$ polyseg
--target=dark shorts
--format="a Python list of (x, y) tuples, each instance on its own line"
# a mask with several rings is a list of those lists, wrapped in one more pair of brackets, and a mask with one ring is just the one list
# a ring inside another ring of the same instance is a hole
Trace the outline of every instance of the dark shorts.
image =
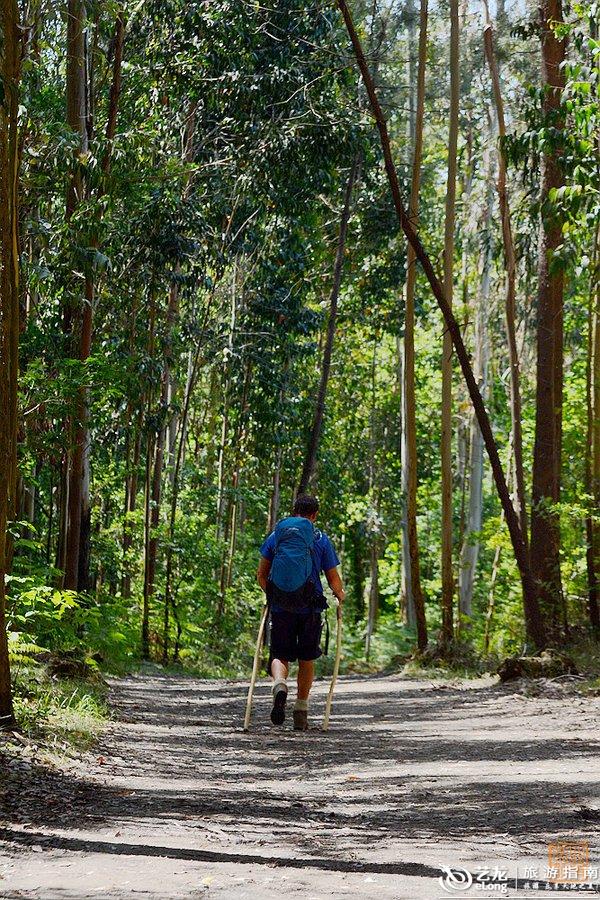
[(314, 611), (298, 613), (274, 609), (271, 613), (271, 632), (270, 659), (281, 659), (290, 662), (297, 660), (309, 661), (319, 658), (322, 654), (320, 643), (322, 627), (322, 618), (320, 612)]

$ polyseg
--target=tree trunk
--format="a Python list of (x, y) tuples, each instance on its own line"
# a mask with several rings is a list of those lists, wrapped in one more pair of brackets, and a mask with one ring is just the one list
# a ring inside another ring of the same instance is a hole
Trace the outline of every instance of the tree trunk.
[(227, 444), (228, 440), (230, 394), (231, 382), (231, 368), (233, 364), (233, 352), (237, 315), (237, 258), (233, 266), (231, 291), (230, 324), (228, 340), (228, 354), (223, 391), (223, 408), (217, 470), (217, 495), (216, 528), (217, 539), (220, 540), (223, 536), (223, 526), (225, 506), (225, 476)]
[[(90, 462), (91, 448), (88, 422), (89, 416), (89, 392), (85, 387), (80, 390), (79, 431), (76, 440), (76, 452), (81, 452), (81, 466), (82, 470), (78, 581), (78, 591), (88, 591), (90, 587), (90, 561), (91, 547)], [(119, 13), (116, 18), (112, 78), (109, 96), (109, 107), (106, 131), (107, 148), (102, 163), (103, 175), (108, 175), (111, 167), (113, 143), (115, 135), (121, 84), (121, 75), (125, 27), (123, 15)], [(95, 277), (90, 273), (86, 278), (86, 294), (82, 320), (80, 358), (84, 363), (88, 358), (91, 351), (93, 328), (93, 314), (95, 302)], [(93, 117), (93, 54), (89, 61), (89, 99), (86, 115), (90, 122), (88, 130), (88, 140), (92, 139)], [(91, 241), (92, 249), (97, 249), (99, 245), (97, 236), (93, 235)], [(100, 189), (100, 196), (106, 191), (104, 184)], [(97, 40), (98, 29), (96, 24), (94, 35)]]
[(169, 610), (174, 608), (175, 601), (172, 584), (173, 580), (173, 546), (177, 513), (177, 504), (179, 493), (179, 482), (180, 470), (183, 465), (189, 412), (192, 394), (196, 383), (196, 376), (202, 348), (202, 344), (199, 340), (192, 361), (188, 368), (184, 397), (183, 409), (179, 425), (179, 432), (174, 466), (172, 476), (170, 513), (169, 518), (169, 540), (167, 546), (165, 577), (164, 610), (163, 627), (163, 664), (168, 664), (169, 644)]
[[(64, 573), (65, 567), (65, 557), (68, 501), (68, 475), (69, 455), (67, 450), (65, 450), (60, 461), (60, 467), (59, 480), (56, 493), (57, 503), (57, 516), (58, 520), (57, 527), (57, 536), (55, 560), (55, 566), (58, 571)], [(59, 582), (62, 583), (62, 577)]]
[[(474, 584), (479, 550), (479, 534), (482, 524), (483, 500), (483, 442), (480, 429), (475, 418), (471, 415), (470, 420), (469, 487), (469, 501), (467, 521), (462, 544), (459, 575), (459, 596), (461, 627), (470, 625)], [(490, 316), (489, 301), (493, 246), (490, 231), (492, 217), (493, 193), (491, 155), (488, 150), (484, 167), (487, 180), (485, 208), (481, 230), (481, 238), (484, 243), (481, 254), (480, 294), (476, 316), (474, 373), (478, 380), (479, 388), (485, 400), (487, 392), (489, 352), (488, 321)]]
[(283, 449), (280, 443), (276, 451), (276, 459), (273, 472), (271, 497), (269, 506), (268, 529), (269, 533), (274, 530), (279, 515), (280, 497), (280, 484)]
[[(152, 462), (154, 454), (154, 440), (155, 436), (151, 430), (150, 423), (153, 403), (152, 388), (148, 387), (146, 410), (146, 427), (147, 431), (146, 440), (144, 491), (144, 567), (142, 613), (141, 634), (141, 652), (144, 659), (149, 659), (149, 633), (150, 593), (148, 583), (148, 561), (150, 557), (151, 520), (152, 501), (151, 497), (152, 485)], [(156, 314), (154, 288), (150, 287), (149, 299), (148, 356), (151, 360), (154, 356), (155, 336), (155, 320)]]
[[(501, 553), (501, 546), (499, 543), (496, 548), (492, 565), (484, 630), (484, 653), (489, 653), (490, 640), (492, 632), (492, 626), (495, 609), (496, 591), (496, 584), (498, 576)], [(512, 465), (513, 448), (512, 443), (514, 436), (513, 432), (511, 432), (507, 451), (506, 468), (507, 472), (515, 471)], [(500, 517), (500, 529), (505, 522), (503, 510)]]
[[(453, 608), (454, 602), (453, 547), (452, 402), (452, 337), (446, 328), (443, 337), (442, 365), (441, 446), (441, 482), (442, 496), (441, 519), (442, 542), (441, 551), (442, 621), (441, 642), (446, 645), (453, 638)], [(458, 125), (460, 94), (459, 49), (459, 0), (450, 0), (450, 103), (447, 174), (443, 267), (443, 284), (446, 300), (451, 310), (453, 300), (454, 240), (456, 211), (456, 188)]]
[(19, 354), (19, 161), (18, 119), (21, 60), (21, 36), (19, 12), (16, 0), (4, 0), (1, 7), (0, 20), (2, 35), (0, 69), (3, 89), (0, 105), (0, 193), (2, 200), (0, 207), (1, 270), (0, 277), (0, 415), (2, 422), (0, 429), (0, 729), (13, 726), (14, 722), (6, 624), (6, 582), (11, 556), (6, 524), (15, 518), (17, 479), (17, 397)]
[[(460, 282), (461, 305), (464, 319), (463, 333), (469, 328), (470, 292), (470, 277), (472, 232), (477, 229), (477, 223), (473, 224), (472, 188), (475, 171), (475, 163), (473, 155), (473, 125), (469, 119), (465, 142), (465, 154), (462, 166), (462, 177), (460, 181), (460, 191), (462, 211), (460, 228), (462, 235)], [(470, 408), (465, 414), (459, 413), (456, 431), (456, 469), (460, 491), (460, 504), (457, 548), (462, 549), (466, 524), (466, 512), (471, 446), (470, 439), (473, 419)], [(461, 29), (463, 28), (465, 16), (465, 2), (461, 6)], [(460, 637), (461, 620), (458, 616), (456, 626), (456, 634)], [(460, 559), (458, 568), (460, 571)]]
[(375, 338), (373, 345), (371, 372), (370, 436), (369, 443), (369, 496), (371, 507), (367, 524), (370, 537), (370, 573), (367, 624), (365, 642), (365, 656), (369, 660), (371, 640), (377, 621), (379, 609), (379, 569), (378, 565), (379, 545), (378, 535), (379, 527), (379, 507), (380, 499), (376, 488), (377, 472), (377, 464), (376, 455), (378, 444), (378, 437), (376, 433), (377, 396), (376, 391), (377, 356), (377, 342)]
[[(154, 531), (148, 543), (148, 555), (145, 578), (145, 591), (149, 598), (154, 592), (154, 580), (158, 539), (156, 532), (160, 518), (161, 487), (165, 445), (168, 437), (167, 449), (169, 464), (172, 465), (177, 433), (177, 416), (173, 415), (170, 423), (167, 417), (158, 435), (154, 474), (152, 524)], [(175, 609), (171, 588), (172, 570), (172, 551), (171, 542), (174, 534), (178, 489), (178, 477), (183, 458), (187, 428), (187, 418), (195, 372), (195, 367), (190, 367), (188, 383), (189, 391), (186, 391), (184, 418), (176, 463), (171, 470), (171, 513), (169, 523), (169, 544), (167, 552), (164, 603), (163, 610), (163, 641), (162, 660), (165, 665), (168, 661), (169, 645), (169, 617), (171, 608)], [(173, 402), (176, 384), (173, 372), (173, 352), (172, 343), (174, 326), (179, 312), (179, 282), (175, 277), (171, 283), (167, 314), (165, 355), (161, 391), (161, 406), (166, 417)], [(185, 164), (193, 161), (197, 102), (191, 100), (186, 107), (182, 159)], [(191, 184), (191, 175), (188, 175), (182, 195), (182, 201), (186, 202)], [(200, 349), (203, 342), (199, 340), (195, 360), (196, 366), (200, 358)], [(175, 272), (179, 276), (180, 266), (177, 262)], [(179, 635), (180, 626), (175, 613)], [(210, 301), (207, 307), (207, 315), (210, 308)]]
[(237, 540), (239, 521), (239, 510), (241, 502), (239, 495), (247, 435), (248, 395), (252, 374), (252, 362), (249, 358), (247, 362), (240, 408), (239, 423), (236, 431), (235, 442), (236, 452), (232, 478), (232, 488), (231, 517), (229, 527), (229, 538), (226, 559), (221, 581), (221, 594), (224, 602), (225, 590), (230, 587), (232, 582), (233, 566)]
[[(80, 387), (78, 394), (70, 472), (67, 540), (64, 587), (81, 591), (89, 591), (89, 571), (91, 530), (90, 477), (89, 393), (86, 387)], [(73, 15), (79, 15), (79, 24), (73, 23), (74, 35), (72, 44), (68, 41), (70, 52), (75, 53), (82, 49), (83, 58), (71, 60), (72, 84), (67, 81), (68, 125), (81, 133), (81, 150), (86, 150), (92, 135), (93, 56), (88, 58), (85, 24), (85, 8), (78, 2), (69, 1), (69, 17), (73, 3)], [(115, 29), (115, 47), (106, 131), (107, 149), (102, 162), (103, 174), (109, 173), (120, 91), (124, 30), (124, 19), (118, 14)], [(95, 277), (90, 271), (85, 278), (85, 297), (82, 309), (75, 320), (80, 319), (79, 358), (85, 364), (91, 352), (95, 298)], [(92, 232), (90, 243), (93, 251), (99, 247), (97, 234)], [(74, 205), (84, 192), (81, 184), (78, 197), (73, 197)], [(105, 192), (101, 186), (100, 195)]]
[(378, 552), (378, 543), (375, 537), (371, 540), (370, 559), (370, 578), (369, 587), (368, 616), (365, 647), (365, 656), (368, 662), (370, 655), (371, 645), (371, 641), (375, 628), (378, 616), (379, 606), (379, 583)]
[[(158, 545), (159, 541), (158, 530), (160, 522), (163, 466), (168, 426), (168, 398), (172, 357), (172, 339), (175, 322), (178, 314), (179, 302), (178, 284), (172, 283), (170, 287), (166, 319), (166, 334), (159, 406), (160, 423), (154, 441), (154, 459), (152, 469), (149, 518), (147, 529), (144, 574), (144, 617), (146, 621), (146, 637), (148, 633), (148, 627), (151, 599), (154, 594)], [(146, 640), (145, 653), (147, 659), (149, 647)]]
[(138, 482), (138, 473), (141, 450), (143, 415), (143, 408), (139, 413), (137, 420), (133, 427), (134, 433), (133, 451), (131, 462), (127, 453), (127, 467), (125, 497), (125, 505), (122, 540), (123, 562), (123, 571), (121, 583), (121, 594), (124, 599), (131, 597), (131, 568), (128, 558), (128, 553), (133, 541), (133, 527), (132, 516), (136, 509)]
[[(215, 284), (207, 304), (203, 324), (197, 342), (196, 351), (188, 365), (188, 372), (185, 389), (183, 406), (179, 423), (179, 437), (172, 480), (171, 501), (169, 519), (169, 537), (166, 554), (163, 629), (163, 664), (168, 663), (169, 645), (169, 611), (172, 610), (176, 625), (176, 639), (174, 649), (174, 661), (179, 657), (179, 638), (181, 634), (181, 626), (178, 615), (175, 594), (173, 587), (173, 552), (181, 471), (184, 464), (190, 410), (193, 394), (197, 381), (204, 343), (204, 339), (216, 288)], [(209, 392), (209, 405), (211, 397)]]
[(489, 17), (489, 12), (486, 4), (486, 25), (484, 31), (484, 46), (492, 81), (494, 101), (498, 125), (498, 175), (497, 188), (502, 226), (506, 279), (505, 316), (510, 368), (510, 398), (513, 452), (515, 474), (516, 504), (524, 542), (528, 551), (528, 521), (523, 460), (522, 415), (520, 387), (520, 367), (516, 333), (516, 261), (509, 204), (506, 184), (507, 168), (503, 142), (506, 136), (504, 109), (500, 85), (500, 74), (494, 50), (492, 26)]
[[(85, 33), (85, 4), (80, 0), (68, 0), (67, 19), (66, 101), (67, 107), (67, 124), (78, 136), (78, 146), (73, 159), (73, 169), (67, 190), (66, 217), (69, 222), (83, 197), (84, 186), (77, 155), (87, 152), (88, 146), (87, 117), (86, 99), (87, 95), (86, 77), (87, 73), (87, 59)], [(64, 588), (74, 590), (78, 588), (83, 483), (84, 425), (82, 419), (81, 397), (75, 403), (74, 418), (66, 431), (71, 434), (72, 443), (67, 453), (67, 491), (63, 500), (66, 504), (66, 520), (64, 558)], [(63, 320), (64, 328), (73, 345), (77, 339), (80, 343), (79, 357), (82, 358), (84, 344), (87, 340), (86, 327), (90, 321), (89, 315), (75, 297), (67, 300)], [(77, 241), (77, 236), (73, 235), (73, 242)]]
[[(136, 508), (138, 480), (144, 412), (146, 401), (142, 387), (139, 399), (139, 407), (136, 419), (132, 422), (134, 404), (132, 398), (128, 398), (125, 419), (126, 435), (125, 458), (125, 490), (122, 541), (122, 558), (121, 595), (125, 600), (131, 596), (131, 568), (128, 556), (133, 540), (133, 529), (132, 515)], [(131, 313), (131, 324), (129, 336), (129, 358), (134, 360), (138, 310), (138, 296), (137, 291), (134, 296)], [(151, 359), (153, 354), (154, 324), (152, 317), (148, 334), (148, 355)]]
[[(417, 456), (416, 433), (415, 360), (414, 332), (415, 322), (416, 259), (414, 249), (409, 242), (407, 250), (407, 276), (405, 294), (405, 321), (403, 387), (404, 408), (403, 413), (403, 427), (405, 438), (402, 461), (403, 471), (403, 486), (406, 498), (406, 533), (408, 548), (407, 568), (410, 581), (410, 590), (406, 589), (407, 612), (414, 610), (418, 647), (423, 650), (427, 644), (427, 631), (424, 602), (420, 577), (420, 565), (417, 526)], [(414, 147), (409, 214), (414, 228), (417, 229), (422, 157), (425, 96), (425, 77), (427, 45), (428, 1), (421, 0), (416, 108), (414, 131)]]
[[(596, 230), (591, 278), (588, 317), (588, 348), (586, 382), (587, 416), (586, 452), (586, 491), (591, 497), (596, 513), (600, 508), (600, 226)], [(590, 511), (586, 517), (586, 556), (588, 583), (588, 607), (590, 623), (596, 632), (600, 629), (599, 595), (600, 573), (600, 528)]]
[[(537, 340), (536, 418), (532, 481), (531, 543), (531, 567), (537, 585), (538, 599), (553, 638), (558, 639), (560, 634), (563, 603), (560, 563), (560, 530), (559, 515), (562, 421), (563, 314), (564, 272), (552, 255), (563, 241), (560, 217), (550, 199), (550, 193), (563, 185), (558, 150), (550, 149), (543, 154), (542, 167)], [(543, 110), (547, 122), (560, 132), (564, 125), (560, 108), (564, 83), (563, 63), (565, 58), (565, 40), (556, 40), (554, 24), (562, 22), (561, 0), (544, 0), (541, 11)]]
[(149, 628), (151, 591), (149, 587), (149, 580), (150, 576), (149, 567), (152, 520), (152, 462), (154, 454), (154, 435), (148, 431), (146, 447), (145, 476), (144, 538), (144, 574), (141, 635), (141, 651), (143, 659), (149, 659), (150, 655), (149, 646)]
[(386, 171), (398, 220), (407, 238), (414, 248), (416, 256), (424, 271), (436, 300), (442, 312), (456, 352), (482, 434), (500, 501), (504, 511), (522, 584), (527, 634), (537, 647), (542, 648), (546, 640), (544, 624), (540, 613), (535, 582), (533, 578), (517, 515), (511, 500), (488, 415), (476, 382), (458, 323), (447, 301), (443, 287), (423, 246), (408, 217), (402, 201), (397, 173), (393, 161), (387, 127), (377, 96), (372, 78), (349, 10), (345, 0), (336, 0), (343, 15), (380, 135)]
[(350, 571), (350, 577), (353, 590), (354, 602), (354, 621), (357, 625), (364, 617), (365, 612), (364, 605), (365, 581), (363, 556), (364, 540), (361, 523), (354, 523), (350, 531), (351, 548), (350, 551), (351, 562)]
[(409, 477), (406, 414), (406, 380), (404, 372), (405, 366), (405, 343), (398, 335), (397, 340), (397, 348), (399, 367), (401, 429), (400, 438), (401, 482), (402, 493), (401, 504), (401, 523), (402, 545), (400, 565), (401, 609), (405, 624), (410, 628), (414, 627), (416, 623), (414, 601), (412, 590), (411, 561), (408, 528), (408, 475)]
[(334, 267), (333, 282), (329, 299), (329, 315), (326, 339), (322, 357), (321, 374), (308, 447), (298, 488), (298, 494), (306, 493), (314, 472), (320, 441), (324, 415), (326, 395), (330, 372), (333, 347), (336, 328), (338, 301), (342, 275), (346, 241), (353, 189), (361, 158), (357, 155), (351, 167), (346, 187), (341, 219)]

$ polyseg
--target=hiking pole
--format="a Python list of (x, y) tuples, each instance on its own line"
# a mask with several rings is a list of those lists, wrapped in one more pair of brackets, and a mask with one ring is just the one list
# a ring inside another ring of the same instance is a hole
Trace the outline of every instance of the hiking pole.
[(323, 721), (322, 730), (327, 731), (329, 727), (329, 722), (334, 691), (339, 671), (342, 645), (342, 609), (341, 604), (337, 600), (337, 623), (336, 652), (335, 661), (327, 698), (324, 717)]
[(269, 604), (265, 603), (259, 628), (254, 657), (252, 673), (248, 691), (246, 708), (243, 731), (248, 731), (250, 722), (254, 689), (257, 677), (261, 652)]

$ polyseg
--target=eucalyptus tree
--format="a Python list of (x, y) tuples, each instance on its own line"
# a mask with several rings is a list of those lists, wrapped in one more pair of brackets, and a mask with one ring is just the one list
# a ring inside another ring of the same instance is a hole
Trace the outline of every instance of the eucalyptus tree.
[[(442, 393), (441, 402), (442, 436), (440, 449), (442, 465), (442, 531), (441, 554), (442, 604), (442, 641), (448, 643), (453, 637), (454, 578), (453, 571), (453, 522), (452, 427), (452, 399), (453, 347), (452, 338), (448, 329), (444, 329), (442, 355)], [(443, 287), (448, 307), (452, 309), (453, 298), (457, 164), (460, 92), (460, 68), (459, 64), (460, 40), (459, 5), (458, 0), (450, 0), (450, 45), (449, 50), (450, 96), (444, 238), (443, 271)]]
[(556, 637), (564, 626), (564, 601), (560, 562), (560, 528), (558, 506), (560, 499), (562, 452), (564, 266), (560, 256), (562, 237), (561, 215), (552, 199), (552, 193), (563, 187), (564, 179), (561, 162), (561, 144), (564, 121), (562, 106), (564, 84), (565, 38), (559, 31), (563, 18), (561, 0), (549, 0), (540, 7), (540, 24), (542, 71), (542, 108), (544, 120), (540, 198), (541, 217), (538, 274), (539, 278), (537, 324), (536, 422), (532, 477), (531, 544), (531, 561), (540, 603), (547, 616), (551, 632)]
[(17, 401), (19, 355), (19, 318), (20, 266), (18, 253), (20, 140), (18, 123), (23, 30), (17, 0), (11, 0), (2, 5), (0, 17), (1, 36), (0, 57), (0, 75), (2, 86), (0, 101), (0, 224), (0, 411), (3, 423), (0, 434), (0, 729), (14, 723), (6, 625), (6, 576), (9, 570), (12, 547), (7, 527), (16, 517), (18, 405)]
[(329, 300), (329, 308), (326, 337), (321, 366), (321, 373), (308, 445), (298, 487), (298, 493), (306, 493), (314, 473), (324, 416), (326, 395), (331, 368), (331, 361), (336, 330), (338, 303), (346, 245), (346, 238), (350, 216), (353, 189), (360, 163), (360, 156), (357, 155), (351, 165), (345, 189), (343, 205), (341, 213), (332, 284)]
[[(411, 603), (414, 610), (418, 636), (418, 645), (422, 650), (427, 644), (427, 632), (421, 579), (417, 525), (417, 454), (414, 340), (415, 318), (416, 256), (411, 244), (407, 248), (407, 269), (405, 291), (405, 318), (403, 372), (403, 429), (405, 437), (402, 460), (403, 472), (403, 488), (406, 493), (406, 530), (405, 571), (408, 575), (405, 591), (407, 604)], [(423, 148), (423, 135), (425, 111), (425, 79), (428, 41), (428, 0), (421, 0), (419, 19), (418, 63), (417, 75), (411, 188), (409, 206), (409, 215), (416, 228), (418, 220)]]
[(480, 393), (462, 337), (459, 325), (447, 300), (443, 286), (436, 274), (431, 261), (409, 219), (403, 204), (396, 168), (393, 161), (387, 127), (365, 56), (348, 6), (344, 0), (337, 0), (343, 16), (379, 131), (387, 174), (398, 220), (407, 238), (414, 247), (416, 256), (426, 275), (435, 298), (441, 310), (463, 373), (489, 458), (497, 490), (505, 515), (522, 584), (525, 616), (528, 634), (538, 648), (545, 644), (545, 634), (539, 606), (537, 593), (519, 523), (508, 489), (488, 415)]

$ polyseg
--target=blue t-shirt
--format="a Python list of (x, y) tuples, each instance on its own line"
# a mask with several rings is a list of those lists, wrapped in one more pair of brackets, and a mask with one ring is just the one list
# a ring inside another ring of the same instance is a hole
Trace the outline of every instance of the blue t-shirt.
[[(329, 538), (325, 533), (315, 529), (315, 537), (312, 554), (313, 566), (311, 577), (317, 592), (323, 600), (321, 608), (326, 608), (320, 574), (339, 565), (340, 561)], [(272, 562), (275, 555), (275, 534), (273, 531), (265, 540), (259, 549), (262, 557)], [(274, 604), (272, 609), (278, 609)]]

